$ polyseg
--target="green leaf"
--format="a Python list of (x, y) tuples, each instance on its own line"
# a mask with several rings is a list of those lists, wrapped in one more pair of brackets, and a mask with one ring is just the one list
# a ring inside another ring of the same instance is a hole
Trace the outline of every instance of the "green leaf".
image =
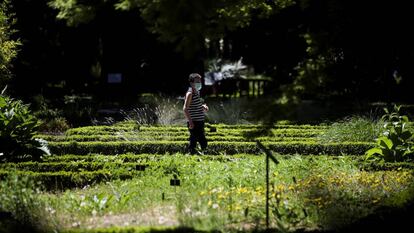
[(406, 123), (407, 122), (409, 122), (409, 118), (408, 117), (404, 115), (405, 116), (401, 116), (402, 121)]
[(392, 149), (393, 145), (393, 143), (389, 138), (385, 137), (381, 137), (379, 138), (378, 139), (378, 143), (379, 145), (384, 147), (388, 149)]
[(0, 109), (6, 106), (7, 104), (6, 99), (2, 96), (0, 96)]
[(394, 111), (398, 113), (400, 111), (401, 105), (394, 105)]
[(383, 155), (383, 153), (381, 149), (379, 148), (373, 148), (369, 149), (368, 152), (367, 150), (365, 154), (367, 157), (371, 157), (376, 154)]

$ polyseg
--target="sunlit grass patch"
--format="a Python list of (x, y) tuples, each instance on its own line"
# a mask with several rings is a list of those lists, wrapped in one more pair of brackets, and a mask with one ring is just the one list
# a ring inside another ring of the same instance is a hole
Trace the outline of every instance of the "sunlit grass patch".
[(326, 131), (318, 136), (319, 141), (324, 142), (341, 142), (350, 141), (354, 142), (358, 141), (365, 142), (372, 142), (380, 135), (383, 130), (382, 124), (381, 120), (374, 119), (374, 118), (359, 116), (354, 116), (345, 118), (341, 121), (331, 124)]
[[(130, 155), (142, 159), (147, 157), (154, 163), (131, 180), (114, 180), (59, 192), (37, 192), (37, 199), (42, 200), (44, 210), (42, 214), (44, 218), (55, 223), (61, 230), (78, 228), (85, 229), (119, 226), (155, 226), (174, 227), (183, 226), (201, 230), (243, 231), (265, 228), (266, 187), (265, 182), (265, 163), (264, 156), (244, 154), (229, 156), (190, 156), (181, 154), (163, 155)], [(325, 156), (277, 155), (280, 164), (270, 166), (270, 224), (272, 228), (294, 231), (298, 229), (336, 229), (376, 212), (379, 208), (402, 206), (413, 199), (413, 176), (412, 169), (396, 168), (385, 171), (361, 169), (359, 157), (348, 156)], [(180, 186), (170, 186), (170, 180), (175, 177), (180, 180)], [(1, 189), (0, 197), (5, 197), (11, 194), (9, 189)], [(11, 206), (10, 199), (2, 198), (3, 207)]]
[[(158, 158), (159, 166), (144, 172), (144, 176), (124, 181), (113, 181), (101, 184), (54, 194), (45, 194), (50, 203), (50, 208), (54, 209), (67, 228), (76, 227), (86, 228), (108, 226), (108, 221), (125, 226), (185, 226), (203, 230), (219, 229), (227, 231), (260, 229), (264, 227), (266, 191), (265, 182), (264, 157), (253, 155), (236, 155), (233, 160), (214, 159), (176, 154)], [(357, 160), (348, 156), (312, 156), (286, 155), (278, 157), (280, 164), (271, 166), (270, 202), (271, 218), (271, 227), (292, 231), (299, 229), (334, 229), (353, 222), (375, 212), (380, 207), (402, 205), (412, 199), (413, 175), (411, 170), (401, 169), (386, 171), (369, 171), (361, 170)], [(169, 185), (169, 181), (175, 174), (181, 181), (181, 186), (174, 187)]]

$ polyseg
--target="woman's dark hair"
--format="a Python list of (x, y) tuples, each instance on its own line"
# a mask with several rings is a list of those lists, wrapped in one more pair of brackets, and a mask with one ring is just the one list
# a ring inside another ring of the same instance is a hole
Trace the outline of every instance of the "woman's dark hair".
[(188, 79), (190, 83), (195, 82), (193, 81), (197, 78), (200, 78), (201, 80), (201, 75), (197, 73), (192, 73), (189, 75), (189, 79)]

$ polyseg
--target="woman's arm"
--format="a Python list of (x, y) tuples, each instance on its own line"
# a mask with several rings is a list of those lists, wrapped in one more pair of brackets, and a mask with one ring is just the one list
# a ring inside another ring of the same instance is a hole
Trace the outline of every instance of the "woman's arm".
[(189, 123), (189, 128), (192, 129), (194, 127), (193, 122), (189, 113), (189, 107), (191, 103), (192, 99), (192, 94), (191, 92), (187, 92), (186, 94), (183, 108), (184, 114)]

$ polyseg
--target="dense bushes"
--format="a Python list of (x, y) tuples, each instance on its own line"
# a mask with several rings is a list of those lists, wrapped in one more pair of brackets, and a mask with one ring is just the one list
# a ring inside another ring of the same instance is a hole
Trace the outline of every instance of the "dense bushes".
[(115, 179), (129, 179), (133, 177), (134, 173), (127, 171), (123, 170), (119, 171), (111, 170), (98, 170), (96, 171), (70, 172), (65, 171), (53, 172), (44, 172), (22, 171), (0, 171), (0, 179), (9, 179), (10, 176), (16, 175), (19, 177), (30, 177), (30, 180), (36, 182), (40, 182), (46, 190), (64, 190), (68, 188), (79, 187), (83, 187), (83, 186), (110, 180)]
[(408, 126), (410, 122), (406, 115), (400, 115), (400, 106), (394, 106), (394, 110), (392, 112), (386, 108), (384, 109), (385, 113), (382, 118), (384, 122), (383, 126), (384, 132), (381, 136), (376, 139), (377, 143), (376, 147), (371, 149), (366, 152), (367, 159), (372, 159), (389, 162), (414, 161), (414, 134)]
[(39, 126), (39, 123), (29, 110), (27, 105), (24, 105), (21, 101), (15, 100), (3, 95), (0, 95), (0, 161), (14, 161), (26, 158), (39, 159), (44, 154), (48, 154), (49, 152), (45, 141), (34, 137)]

